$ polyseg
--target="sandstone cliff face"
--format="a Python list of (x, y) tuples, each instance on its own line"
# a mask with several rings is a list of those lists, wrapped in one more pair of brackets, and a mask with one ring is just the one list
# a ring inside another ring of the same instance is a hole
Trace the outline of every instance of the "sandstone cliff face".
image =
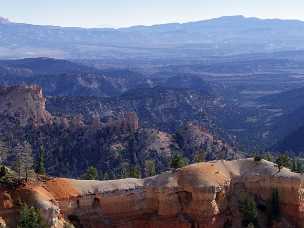
[[(258, 201), (265, 202), (270, 200), (274, 188), (278, 189), (280, 197), (280, 205), (283, 217), (294, 227), (304, 227), (303, 205), (304, 199), (303, 177), (299, 174), (295, 174), (284, 168), (279, 173), (274, 164), (266, 161), (256, 162), (251, 159), (230, 161), (220, 161), (194, 164), (175, 171), (144, 179), (127, 179), (111, 181), (92, 181), (65, 179), (53, 179), (44, 183), (28, 185), (18, 190), (21, 195), (26, 196), (34, 204), (39, 207), (50, 224), (54, 227), (63, 227), (63, 219), (72, 221), (77, 227), (192, 227), (212, 228), (223, 227), (225, 223), (231, 222), (233, 227), (240, 227), (240, 216), (237, 209), (237, 200), (243, 191), (254, 195)], [(287, 227), (283, 225), (278, 227)]]
[(42, 93), (42, 89), (37, 86), (15, 86), (11, 87), (0, 87), (0, 114), (5, 117), (9, 117), (17, 119), (20, 123), (21, 126), (32, 125), (36, 126), (40, 126), (44, 124), (48, 124), (52, 123), (52, 116), (47, 112), (45, 108), (45, 104), (46, 100)]

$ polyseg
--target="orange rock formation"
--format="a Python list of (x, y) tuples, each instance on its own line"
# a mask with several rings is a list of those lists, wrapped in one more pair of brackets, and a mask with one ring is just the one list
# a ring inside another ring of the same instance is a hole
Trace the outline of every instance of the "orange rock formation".
[(194, 164), (178, 170), (143, 179), (129, 179), (106, 181), (93, 181), (66, 179), (59, 178), (50, 180), (44, 183), (28, 185), (18, 190), (20, 194), (24, 198), (30, 199), (31, 203), (39, 207), (42, 213), (52, 227), (63, 227), (64, 220), (69, 220), (76, 224), (85, 227), (167, 227), (184, 228), (197, 227), (223, 227), (225, 223), (231, 222), (234, 227), (240, 227), (240, 216), (238, 210), (237, 200), (242, 192), (246, 192), (255, 196), (258, 201), (265, 202), (271, 200), (272, 192), (274, 188), (278, 189), (280, 197), (280, 204), (283, 218), (295, 227), (304, 227), (304, 200), (303, 175), (290, 172), (286, 167), (279, 172), (273, 163), (265, 161), (255, 162), (252, 158), (232, 161), (219, 161)]

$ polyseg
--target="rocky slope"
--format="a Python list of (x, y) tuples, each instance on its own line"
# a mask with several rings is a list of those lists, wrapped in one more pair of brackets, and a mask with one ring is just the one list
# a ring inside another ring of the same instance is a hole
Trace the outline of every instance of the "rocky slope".
[[(303, 206), (303, 175), (295, 174), (284, 168), (279, 172), (273, 163), (265, 161), (256, 162), (252, 159), (245, 160), (223, 161), (218, 161), (194, 164), (180, 169), (144, 179), (126, 179), (110, 181), (92, 181), (55, 178), (42, 183), (36, 183), (28, 184), (15, 191), (6, 190), (5, 197), (2, 189), (2, 196), (6, 199), (3, 203), (0, 215), (5, 218), (7, 223), (13, 222), (9, 215), (14, 215), (14, 199), (18, 196), (36, 206), (40, 208), (41, 212), (52, 227), (63, 227), (63, 220), (72, 222), (78, 227), (182, 227), (204, 227), (213, 228), (226, 226), (235, 227), (240, 227), (241, 216), (238, 209), (238, 202), (242, 194), (247, 194), (253, 196), (258, 206), (258, 214), (260, 218), (266, 213), (262, 206), (271, 200), (273, 189), (277, 189), (279, 194), (279, 202), (282, 218), (280, 223), (276, 223), (274, 227), (304, 227)], [(259, 227), (269, 227), (265, 220), (259, 219)]]
[(50, 112), (59, 115), (71, 114), (73, 115), (82, 114), (85, 118), (89, 119), (92, 114), (97, 113), (101, 115), (106, 115), (124, 112), (136, 112), (141, 120), (143, 127), (158, 128), (165, 131), (174, 131), (188, 121), (193, 121), (207, 125), (211, 128), (211, 123), (215, 116), (214, 114), (218, 111), (222, 111), (220, 100), (210, 96), (209, 94), (201, 93), (194, 90), (178, 88), (180, 89), (170, 88), (156, 87), (154, 88), (142, 88), (131, 90), (117, 97), (108, 98), (86, 97), (48, 97), (47, 102), (47, 107)]
[(203, 156), (203, 160), (225, 159), (227, 160), (239, 158), (242, 156), (240, 153), (236, 153), (236, 149), (221, 140), (214, 135), (213, 135), (205, 128), (200, 125), (194, 123), (188, 122), (178, 129), (175, 135), (178, 144), (182, 151), (186, 154), (192, 158), (196, 159), (200, 156)]
[[(45, 162), (47, 173), (54, 176), (77, 177), (83, 174), (89, 166), (95, 166), (104, 178), (112, 179), (126, 177), (125, 173), (134, 167), (139, 170), (142, 176), (146, 176), (146, 163), (152, 163), (157, 173), (168, 170), (170, 166), (171, 158), (178, 153), (185, 157), (188, 161), (193, 162), (197, 152), (204, 152), (202, 159), (212, 160), (217, 159), (231, 159), (240, 157), (237, 150), (220, 141), (209, 133), (207, 129), (200, 127), (199, 123), (189, 123), (187, 128), (179, 132), (159, 130), (156, 125), (148, 126), (142, 126), (145, 121), (151, 118), (139, 119), (136, 112), (140, 113), (140, 118), (144, 116), (145, 111), (150, 111), (152, 120), (170, 124), (175, 123), (181, 126), (191, 120), (187, 113), (191, 95), (193, 101), (197, 101), (195, 105), (199, 105), (199, 101), (204, 100), (202, 96), (195, 96), (191, 93), (185, 92), (188, 96), (183, 98), (181, 95), (175, 96), (176, 90), (164, 90), (153, 102), (146, 94), (147, 104), (143, 103), (138, 95), (132, 94), (139, 98), (132, 103), (138, 107), (145, 106), (144, 110), (130, 109), (113, 110), (109, 105), (100, 106), (100, 110), (90, 111), (83, 106), (82, 110), (87, 110), (90, 118), (83, 117), (82, 113), (75, 113), (67, 107), (66, 112), (58, 115), (54, 111), (51, 115), (45, 108), (45, 99), (39, 86), (16, 86), (14, 87), (3, 87), (0, 94), (0, 115), (4, 118), (0, 118), (0, 139), (9, 145), (9, 155), (5, 161), (7, 165), (11, 165), (14, 160), (16, 146), (26, 140), (31, 145), (35, 159), (38, 159), (41, 147), (45, 149)], [(179, 117), (176, 122), (173, 115), (165, 115), (172, 109), (177, 112)], [(178, 106), (179, 99), (185, 106)], [(75, 106), (76, 111), (82, 106)], [(198, 107), (205, 108), (204, 104)], [(133, 106), (131, 101), (128, 105)], [(165, 100), (164, 105), (160, 104)]]

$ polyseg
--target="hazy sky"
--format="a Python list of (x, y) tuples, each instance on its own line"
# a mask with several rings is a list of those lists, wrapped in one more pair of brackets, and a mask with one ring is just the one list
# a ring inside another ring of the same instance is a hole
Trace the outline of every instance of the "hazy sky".
[(237, 15), (252, 16), (264, 18), (284, 18), (304, 20), (304, 0), (1, 0), (0, 15), (13, 21), (37, 24), (44, 24), (68, 26), (96, 27), (105, 26), (126, 26), (142, 24), (147, 25), (172, 22), (183, 22), (199, 20), (230, 15)]

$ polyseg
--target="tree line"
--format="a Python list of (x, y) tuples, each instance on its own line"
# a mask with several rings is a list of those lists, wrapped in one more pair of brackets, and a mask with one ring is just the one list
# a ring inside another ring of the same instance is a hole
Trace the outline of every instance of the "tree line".
[(30, 179), (35, 178), (36, 174), (41, 175), (46, 175), (45, 162), (45, 153), (44, 148), (42, 145), (39, 152), (39, 156), (37, 161), (34, 160), (33, 155), (32, 146), (26, 141), (19, 143), (15, 144), (17, 145), (12, 146), (7, 143), (0, 141), (0, 159), (1, 163), (0, 172), (0, 178), (4, 178), (8, 173), (8, 168), (4, 165), (4, 161), (9, 155), (13, 155), (13, 161), (10, 167), (15, 173), (14, 177), (20, 180), (24, 179), (26, 182)]
[(277, 156), (276, 157), (268, 153), (267, 154), (257, 155), (254, 156), (254, 160), (257, 162), (261, 161), (262, 159), (275, 163), (276, 167), (278, 168), (278, 172), (280, 172), (284, 167), (289, 169), (293, 172), (298, 173), (304, 173), (304, 161), (302, 158), (296, 157), (291, 158), (286, 154), (281, 154)]

